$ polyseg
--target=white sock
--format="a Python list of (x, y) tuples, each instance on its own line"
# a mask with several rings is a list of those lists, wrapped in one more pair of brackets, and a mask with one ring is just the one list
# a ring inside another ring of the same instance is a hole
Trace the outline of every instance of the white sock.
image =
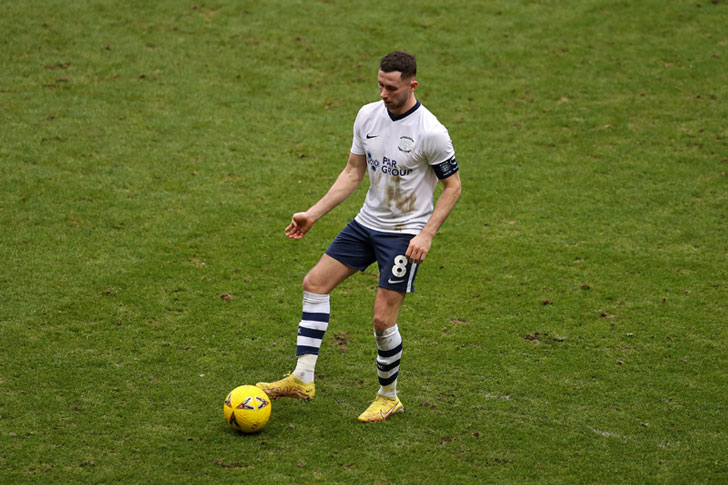
[(303, 291), (302, 317), (298, 327), (297, 346), (297, 365), (293, 375), (303, 382), (313, 382), (315, 367), (323, 337), (328, 326), (330, 315), (330, 296)]
[(400, 365), (402, 350), (402, 339), (397, 325), (392, 327), (381, 332), (375, 332), (375, 336), (377, 344), (378, 354), (376, 361), (377, 363), (377, 372), (380, 385), (379, 394), (389, 397), (396, 397), (396, 386)]
[(297, 365), (293, 373), (293, 375), (303, 382), (308, 383), (314, 381), (314, 374), (316, 362), (318, 356), (314, 354), (304, 354), (297, 357)]

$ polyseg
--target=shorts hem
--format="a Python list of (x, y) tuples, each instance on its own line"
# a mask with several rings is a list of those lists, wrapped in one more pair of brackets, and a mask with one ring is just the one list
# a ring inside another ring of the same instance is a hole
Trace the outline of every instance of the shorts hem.
[(344, 261), (339, 257), (335, 255), (330, 253), (327, 248), (326, 252), (324, 253), (333, 259), (346, 266), (349, 268), (356, 270), (360, 272), (364, 272), (367, 268), (368, 266), (361, 268), (363, 267), (358, 267), (351, 264), (345, 261)]
[(395, 287), (380, 283), (379, 285), (378, 283), (378, 287), (405, 294), (414, 293), (414, 288), (408, 289), (410, 290), (399, 288), (395, 288)]

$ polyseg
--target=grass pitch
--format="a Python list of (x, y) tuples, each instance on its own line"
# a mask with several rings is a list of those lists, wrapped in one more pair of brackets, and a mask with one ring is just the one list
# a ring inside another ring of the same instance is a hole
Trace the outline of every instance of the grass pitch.
[[(728, 290), (728, 129), (728, 3), (719, 0), (422, 2), (236, 2), (40, 1), (10, 2), (0, 20), (0, 372), (0, 482), (213, 483), (250, 479), (266, 482), (497, 483), (717, 483), (727, 481)], [(222, 400), (233, 387), (279, 376), (293, 368), (302, 276), (362, 203), (363, 189), (320, 222), (304, 241), (289, 241), (282, 235), (292, 213), (306, 208), (323, 194), (345, 163), (358, 106), (376, 99), (377, 59), (398, 47), (419, 56), (418, 96), (451, 131), (461, 168), (464, 196), (437, 238), (400, 318), (405, 350), (399, 388), (406, 412), (376, 426), (355, 422), (377, 389), (370, 318), (376, 279), (375, 268), (346, 282), (332, 295), (332, 321), (319, 358), (316, 399), (310, 403), (275, 401), (271, 422), (261, 434), (241, 437), (222, 421)]]

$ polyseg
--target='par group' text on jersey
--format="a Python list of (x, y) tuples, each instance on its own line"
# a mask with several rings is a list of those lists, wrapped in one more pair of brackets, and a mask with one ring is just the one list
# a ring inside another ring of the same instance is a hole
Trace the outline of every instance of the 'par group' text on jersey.
[(458, 171), (455, 153), (448, 131), (429, 110), (418, 101), (414, 107), (404, 114), (392, 115), (381, 100), (363, 106), (357, 115), (353, 131), (352, 154), (366, 156), (370, 181), (370, 186), (363, 206), (355, 219), (364, 226), (377, 231), (418, 235), (429, 219), (433, 210), (433, 195), (438, 179), (445, 179)]

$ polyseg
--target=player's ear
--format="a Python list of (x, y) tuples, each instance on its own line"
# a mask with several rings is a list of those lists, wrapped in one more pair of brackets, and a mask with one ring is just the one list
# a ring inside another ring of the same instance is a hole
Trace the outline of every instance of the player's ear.
[(410, 82), (410, 88), (413, 92), (415, 89), (418, 85), (418, 83), (416, 79), (412, 79)]

